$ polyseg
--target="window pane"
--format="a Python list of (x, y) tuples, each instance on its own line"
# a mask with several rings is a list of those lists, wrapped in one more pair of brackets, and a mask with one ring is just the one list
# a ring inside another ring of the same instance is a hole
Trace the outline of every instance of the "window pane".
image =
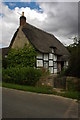
[(37, 67), (43, 67), (43, 60), (37, 60)]
[(54, 53), (54, 49), (52, 47), (52, 53)]
[(49, 55), (49, 59), (53, 59), (53, 54), (50, 53)]
[(54, 61), (57, 61), (57, 57), (58, 56), (54, 55)]
[(38, 52), (37, 58), (42, 59), (43, 58), (43, 54), (39, 53)]
[(54, 74), (58, 73), (57, 72), (57, 69), (54, 69)]
[(48, 60), (48, 54), (44, 54), (44, 60)]
[(53, 66), (53, 61), (49, 60), (49, 66)]
[(57, 62), (54, 62), (54, 68), (57, 68)]
[(44, 68), (48, 68), (48, 62), (44, 62)]
[(51, 73), (53, 73), (53, 67), (49, 67), (50, 74)]

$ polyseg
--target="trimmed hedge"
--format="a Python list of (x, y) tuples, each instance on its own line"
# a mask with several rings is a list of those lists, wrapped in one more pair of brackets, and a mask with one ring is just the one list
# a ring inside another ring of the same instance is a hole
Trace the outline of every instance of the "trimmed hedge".
[(41, 70), (40, 69), (36, 69), (31, 67), (21, 67), (23, 68), (17, 67), (12, 67), (10, 68), (4, 69), (3, 67), (2, 72), (2, 78), (4, 82), (10, 83), (21, 84), (26, 85), (30, 85), (35, 86), (37, 82), (40, 78), (42, 74)]

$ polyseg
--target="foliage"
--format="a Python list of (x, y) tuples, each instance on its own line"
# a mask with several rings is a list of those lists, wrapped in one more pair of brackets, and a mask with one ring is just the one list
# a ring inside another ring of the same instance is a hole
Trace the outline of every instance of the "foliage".
[(42, 74), (42, 76), (46, 77), (46, 76), (50, 75), (50, 73), (48, 69), (46, 68), (41, 68)]
[(19, 84), (30, 85), (35, 86), (37, 81), (39, 80), (42, 74), (41, 70), (40, 69), (36, 69), (31, 67), (13, 67), (5, 69), (3, 67), (2, 74), (3, 78), (2, 78), (4, 82), (12, 83)]
[(42, 87), (39, 87), (27, 86), (15, 84), (7, 83), (3, 82), (2, 85), (3, 87), (15, 89), (20, 90), (33, 92), (47, 94), (52, 94), (56, 95), (70, 98), (79, 100), (80, 93), (76, 91), (70, 91), (58, 92), (49, 87), (44, 87), (46, 86)]
[[(77, 43), (75, 42), (74, 44), (67, 47), (71, 55), (70, 54), (69, 66), (67, 70), (65, 72), (66, 75), (68, 75), (76, 77), (80, 77), (80, 39)], [(76, 41), (77, 41), (77, 40), (76, 39)]]
[(11, 49), (8, 54), (6, 61), (7, 67), (13, 67), (17, 66), (24, 67), (29, 67), (27, 66), (31, 67), (34, 67), (35, 66), (35, 62), (36, 58), (35, 60), (36, 54), (36, 53), (35, 49), (31, 46), (30, 45), (28, 46), (25, 45), (23, 49)]
[(66, 70), (69, 68), (65, 68), (63, 67), (60, 73), (60, 75), (59, 73), (57, 77), (60, 78), (64, 76), (65, 76), (66, 72)]
[(7, 66), (7, 59), (4, 59), (3, 57), (2, 62), (2, 68), (3, 66), (6, 70)]
[(29, 85), (33, 85), (33, 87), (40, 78), (42, 73), (41, 70), (38, 70), (34, 68), (36, 59), (36, 56), (37, 54), (34, 48), (30, 45), (26, 46), (26, 44), (22, 50), (22, 48), (20, 49), (10, 49), (10, 50), (6, 59), (3, 59), (3, 69), (2, 71), (3, 81), (10, 83)]
[(67, 90), (70, 91), (78, 91), (78, 80), (77, 83), (74, 83), (73, 80), (69, 79), (71, 80), (67, 80)]
[(30, 86), (20, 85), (16, 84), (8, 83), (3, 82), (2, 85), (4, 87), (11, 88), (19, 90), (27, 91), (41, 93), (53, 93), (49, 91), (53, 88), (47, 87), (39, 87), (35, 86), (34, 88), (34, 86)]

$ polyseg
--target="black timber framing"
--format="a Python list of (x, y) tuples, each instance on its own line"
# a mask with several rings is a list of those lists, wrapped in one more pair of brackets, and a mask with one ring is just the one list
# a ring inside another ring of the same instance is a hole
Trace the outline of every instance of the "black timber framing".
[[(49, 58), (49, 54), (51, 54), (56, 55), (53, 53), (40, 53), (42, 54), (42, 58), (37, 58), (36, 56), (36, 66), (37, 68), (41, 68), (43, 67), (37, 67), (37, 60), (42, 60), (43, 62), (43, 66), (44, 68), (44, 62), (48, 62), (48, 69), (51, 67), (53, 67), (53, 75), (54, 73), (54, 69), (56, 69), (57, 71), (58, 67), (59, 66), (55, 67), (54, 66), (55, 62), (57, 65), (57, 61), (53, 61), (55, 60), (52, 58), (53, 59)], [(47, 54), (48, 56), (48, 60), (44, 60), (44, 55)], [(53, 66), (49, 66), (49, 61), (52, 60), (53, 62)]]

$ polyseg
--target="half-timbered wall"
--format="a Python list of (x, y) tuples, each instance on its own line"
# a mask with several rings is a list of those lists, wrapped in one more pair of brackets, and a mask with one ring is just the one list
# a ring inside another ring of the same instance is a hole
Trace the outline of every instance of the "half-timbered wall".
[(57, 55), (54, 54), (54, 52), (52, 53), (48, 53), (50, 54), (44, 53), (46, 54), (41, 53), (38, 53), (37, 58), (36, 67), (40, 68), (43, 67), (49, 69), (50, 73), (57, 73)]

